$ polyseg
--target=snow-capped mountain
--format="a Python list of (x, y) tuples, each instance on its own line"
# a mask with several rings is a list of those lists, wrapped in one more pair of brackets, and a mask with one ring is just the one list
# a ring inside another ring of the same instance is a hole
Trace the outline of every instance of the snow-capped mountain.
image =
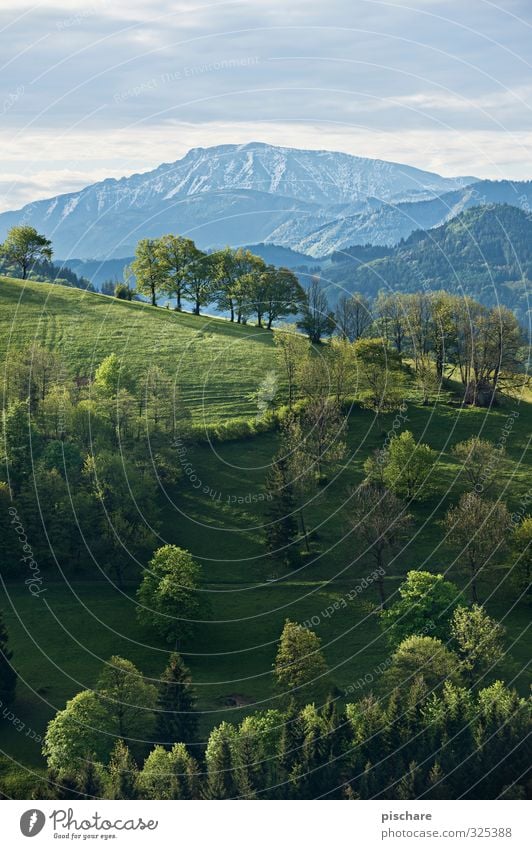
[[(131, 255), (138, 239), (173, 232), (191, 236), (203, 248), (261, 242), (277, 242), (289, 247), (304, 244), (317, 228), (354, 218), (371, 210), (379, 210), (383, 204), (427, 201), (471, 183), (475, 178), (447, 178), (409, 166), (329, 151), (301, 150), (258, 143), (192, 149), (181, 159), (148, 172), (116, 180), (108, 179), (76, 192), (33, 203), (15, 212), (0, 214), (0, 240), (10, 227), (21, 221), (32, 225), (52, 239), (56, 255), (101, 258)], [(323, 243), (329, 249), (335, 248), (334, 238)], [(317, 248), (305, 251), (316, 254)]]

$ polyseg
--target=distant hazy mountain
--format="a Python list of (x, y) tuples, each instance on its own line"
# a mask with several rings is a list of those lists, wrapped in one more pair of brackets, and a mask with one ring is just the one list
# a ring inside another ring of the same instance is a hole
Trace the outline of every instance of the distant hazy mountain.
[[(465, 209), (486, 204), (507, 204), (530, 211), (532, 207), (532, 182), (489, 181), (484, 180), (429, 200), (401, 203), (380, 203), (370, 202), (353, 215), (343, 216), (318, 227), (292, 245), (295, 250), (315, 256), (322, 256), (355, 244), (394, 245), (417, 229), (429, 229), (452, 219)], [(281, 237), (278, 242), (284, 243)]]
[[(52, 239), (57, 256), (101, 259), (130, 256), (139, 238), (177, 232), (190, 236), (203, 248), (251, 243), (278, 243), (315, 256), (336, 249), (345, 238), (348, 244), (358, 241), (357, 227), (368, 215), (388, 214), (388, 204), (431, 202), (442, 194), (461, 189), (474, 180), (470, 177), (451, 179), (404, 165), (328, 151), (300, 150), (257, 143), (193, 149), (177, 162), (162, 165), (153, 171), (117, 180), (108, 179), (76, 192), (29, 204), (21, 210), (0, 214), (0, 239), (4, 238), (9, 227), (22, 220), (32, 225)], [(380, 227), (361, 223), (370, 236)], [(323, 227), (330, 236), (308, 235)]]

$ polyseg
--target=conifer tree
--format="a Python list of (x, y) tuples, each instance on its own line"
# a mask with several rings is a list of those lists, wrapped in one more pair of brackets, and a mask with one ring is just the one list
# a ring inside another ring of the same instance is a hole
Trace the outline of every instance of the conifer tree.
[(179, 653), (172, 653), (167, 666), (162, 675), (159, 685), (159, 692), (157, 706), (157, 737), (159, 742), (166, 746), (171, 746), (175, 743), (182, 742), (189, 745), (197, 740), (198, 718), (194, 708), (194, 695), (192, 690), (190, 673)]
[(137, 786), (138, 770), (136, 764), (131, 755), (127, 746), (123, 740), (118, 739), (111, 754), (110, 762), (107, 771), (107, 798), (112, 799), (138, 799)]

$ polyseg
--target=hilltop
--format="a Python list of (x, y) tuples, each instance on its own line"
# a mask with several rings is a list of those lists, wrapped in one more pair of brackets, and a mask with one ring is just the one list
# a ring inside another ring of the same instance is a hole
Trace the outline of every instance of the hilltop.
[(94, 293), (55, 285), (0, 277), (0, 360), (7, 352), (22, 348), (35, 341), (58, 352), (72, 375), (90, 376), (104, 357), (115, 352), (127, 359), (128, 363), (143, 368), (151, 363), (159, 365), (173, 377), (184, 403), (198, 420), (212, 421), (255, 414), (256, 408), (248, 396), (256, 390), (265, 373), (274, 363), (273, 334), (260, 328), (232, 324), (224, 319), (180, 313), (139, 302), (126, 302)]

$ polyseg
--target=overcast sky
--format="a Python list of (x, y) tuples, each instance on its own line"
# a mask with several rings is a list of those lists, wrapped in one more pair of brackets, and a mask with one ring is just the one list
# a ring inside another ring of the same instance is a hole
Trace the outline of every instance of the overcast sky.
[(447, 175), (532, 178), (532, 70), (531, 66), (532, 0), (505, 0), (500, 5), (486, 0), (252, 0), (208, 3), (132, 0), (57, 0), (25, 5), (24, 0), (0, 0), (0, 117), (0, 209), (13, 209), (29, 201), (78, 188), (108, 176), (118, 177), (181, 158), (189, 148), (232, 142), (265, 141), (294, 147), (325, 148), (406, 163)]

